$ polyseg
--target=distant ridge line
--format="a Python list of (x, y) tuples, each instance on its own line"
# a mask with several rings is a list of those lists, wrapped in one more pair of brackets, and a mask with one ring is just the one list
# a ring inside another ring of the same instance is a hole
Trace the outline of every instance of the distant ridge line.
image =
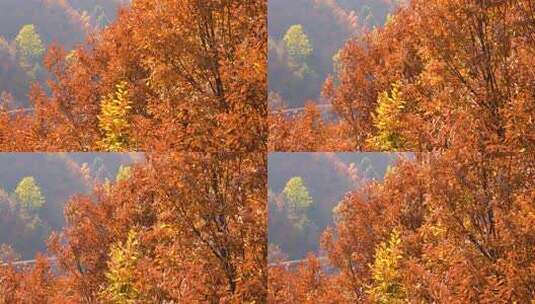
[[(25, 260), (8, 263), (6, 263), (0, 264), (0, 266), (26, 266), (35, 264), (38, 261), (35, 259), (31, 259), (33, 260)], [(48, 260), (50, 262), (56, 262), (58, 258), (54, 257), (48, 257), (44, 259)]]
[(19, 109), (7, 111), (8, 114), (13, 115), (21, 113), (30, 113), (34, 112), (35, 109), (33, 108), (23, 108)]
[[(306, 107), (297, 107), (295, 108), (289, 108), (281, 110), (273, 110), (272, 113), (275, 114), (279, 113), (288, 114), (297, 114), (300, 112), (301, 112), (305, 111)], [(332, 109), (332, 104), (315, 104), (316, 107), (321, 110), (328, 110)]]

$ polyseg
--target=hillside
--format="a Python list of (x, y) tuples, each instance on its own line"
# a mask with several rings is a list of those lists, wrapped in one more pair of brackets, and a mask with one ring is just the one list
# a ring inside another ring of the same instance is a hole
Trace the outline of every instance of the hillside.
[[(334, 224), (334, 211), (347, 192), (357, 189), (367, 180), (381, 180), (387, 170), (401, 154), (361, 153), (272, 153), (269, 158), (268, 178), (269, 182), (269, 244), (272, 249), (270, 260), (277, 259), (276, 255), (282, 254), (284, 258), (289, 260), (302, 259), (310, 252), (319, 253), (320, 243), (320, 236), (326, 228)], [(299, 193), (297, 201), (291, 198)]]
[[(291, 107), (303, 106), (306, 101), (319, 101), (321, 88), (327, 76), (335, 71), (335, 56), (348, 39), (362, 34), (377, 26), (384, 24), (388, 14), (395, 10), (398, 1), (385, 0), (381, 1), (365, 0), (354, 1), (344, 0), (298, 0), (289, 2), (282, 0), (272, 0), (268, 2), (269, 8), (269, 89), (272, 95), (277, 93), (284, 103)], [(311, 51), (298, 60), (289, 51), (291, 42), (285, 40), (292, 27), (297, 25), (301, 26), (303, 37), (308, 41)]]
[(119, 171), (124, 171), (125, 167), (140, 157), (133, 154), (76, 153), (60, 154), (32, 153), (5, 153), (0, 155), (0, 221), (0, 245), (9, 245), (21, 259), (32, 259), (38, 251), (44, 252), (46, 248), (45, 242), (52, 231), (60, 231), (65, 223), (63, 210), (66, 203), (73, 195), (90, 193), (96, 185), (109, 181), (114, 181)]
[[(11, 0), (2, 0), (0, 4), (0, 93), (10, 93), (17, 105), (28, 106), (28, 95), (32, 83), (38, 82), (44, 85), (47, 74), (43, 67), (42, 61), (48, 47), (53, 43), (58, 44), (68, 50), (83, 42), (89, 34), (105, 27), (116, 17), (118, 7), (127, 4), (125, 0), (27, 0), (23, 1)], [(24, 31), (29, 26), (33, 26), (33, 31)]]

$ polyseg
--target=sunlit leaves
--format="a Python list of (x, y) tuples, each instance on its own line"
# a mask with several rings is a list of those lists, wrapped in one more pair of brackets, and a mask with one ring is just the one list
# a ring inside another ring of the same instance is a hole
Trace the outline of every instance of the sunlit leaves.
[(15, 190), (16, 197), (25, 209), (33, 211), (39, 210), (45, 202), (45, 200), (40, 188), (33, 177), (29, 176), (22, 179), (18, 184)]
[(108, 94), (101, 102), (101, 113), (98, 117), (99, 121), (99, 126), (103, 134), (103, 140), (99, 143), (106, 151), (123, 151), (132, 150), (132, 142), (130, 134), (131, 128), (129, 118), (132, 108), (131, 103), (128, 98), (127, 83), (123, 81), (116, 85), (115, 92)]
[(404, 127), (402, 118), (401, 116), (405, 109), (405, 102), (400, 95), (400, 85), (396, 83), (392, 86), (392, 90), (389, 92), (384, 92), (379, 95), (376, 113), (373, 117), (374, 124), (377, 129), (377, 135), (369, 139), (369, 141), (374, 148), (381, 151), (397, 151), (408, 150), (406, 146), (406, 141), (401, 133)]
[(36, 107), (32, 117), (9, 116), (3, 127), (11, 131), (12, 136), (0, 141), (0, 150), (17, 147), (21, 150), (64, 150), (87, 151), (94, 150), (117, 151), (129, 150), (190, 151), (265, 151), (267, 135), (266, 71), (267, 67), (267, 31), (266, 24), (267, 4), (263, 1), (212, 1), (208, 4), (197, 0), (179, 1), (169, 0), (161, 1), (137, 0), (94, 39), (88, 40), (88, 45), (68, 54), (55, 45), (51, 47), (44, 62), (53, 77), (50, 95), (38, 87), (29, 94)]
[(120, 242), (111, 246), (110, 253), (109, 269), (106, 274), (107, 282), (104, 289), (101, 293), (102, 300), (106, 303), (126, 304), (131, 303), (138, 303), (141, 297), (139, 292), (134, 285), (136, 264), (142, 254), (140, 251), (136, 233), (134, 230), (130, 230), (126, 242), (123, 244)]
[(400, 267), (400, 261), (404, 258), (400, 249), (401, 240), (399, 231), (394, 230), (387, 242), (384, 242), (379, 245), (376, 250), (374, 263), (371, 265), (373, 282), (368, 291), (373, 302), (379, 304), (394, 304), (407, 303), (405, 287), (402, 282)]
[(132, 168), (129, 166), (123, 166), (121, 165), (118, 170), (115, 180), (117, 182), (125, 181), (126, 180), (130, 178), (132, 174)]

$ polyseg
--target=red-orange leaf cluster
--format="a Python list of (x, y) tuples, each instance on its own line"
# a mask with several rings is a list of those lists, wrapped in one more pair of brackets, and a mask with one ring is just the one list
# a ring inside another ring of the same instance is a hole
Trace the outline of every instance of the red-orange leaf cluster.
[[(533, 249), (535, 245), (534, 215), (535, 183), (535, 156), (527, 153), (505, 153), (485, 154), (462, 150), (418, 155), (416, 160), (404, 160), (390, 171), (383, 182), (371, 182), (365, 187), (348, 195), (335, 210), (336, 226), (324, 233), (322, 245), (327, 254), (328, 264), (337, 271), (331, 272), (323, 270), (314, 258), (303, 264), (298, 271), (289, 271), (280, 266), (270, 266), (269, 297), (276, 303), (286, 303), (287, 298), (295, 302), (312, 303), (310, 299), (326, 299), (324, 303), (377, 303), (377, 292), (372, 292), (373, 287), (382, 282), (388, 283), (384, 296), (399, 297), (406, 303), (529, 303), (535, 298), (535, 255)], [(379, 251), (394, 233), (399, 233), (398, 255), (399, 265), (394, 268), (393, 263), (385, 263), (390, 267), (388, 275), (378, 276), (376, 266), (381, 257)]]
[(179, 153), (173, 154), (149, 155), (147, 163), (135, 168), (128, 179), (98, 187), (92, 195), (74, 197), (67, 206), (65, 213), (67, 225), (62, 233), (53, 235), (49, 241), (51, 253), (58, 259), (51, 263), (56, 270), (52, 271), (46, 260), (40, 259), (31, 271), (15, 271), (16, 265), (0, 266), (0, 303), (118, 303), (125, 299), (139, 303), (261, 303), (266, 299), (266, 202), (266, 160), (262, 154), (211, 154)]
[(104, 108), (104, 99), (116, 93), (117, 85), (124, 84), (129, 107), (121, 108), (127, 113), (112, 121), (122, 121), (120, 138), (128, 138), (128, 144), (119, 150), (170, 151), (259, 151), (265, 149), (267, 136), (266, 69), (267, 46), (266, 17), (267, 10), (265, 1), (240, 0), (236, 1), (210, 0), (165, 1), (137, 0), (132, 2), (131, 7), (122, 10), (115, 22), (101, 32), (95, 33), (86, 45), (68, 54), (57, 46), (50, 47), (45, 63), (53, 78), (49, 82), (51, 93), (37, 87), (31, 91), (31, 100), (35, 109), (31, 115), (9, 114), (6, 109), (0, 111), (0, 151), (91, 151), (116, 149), (102, 144), (103, 140), (112, 131), (103, 129), (100, 121), (104, 115), (116, 118), (117, 113)]
[[(323, 92), (340, 120), (326, 127), (326, 122), (307, 123), (315, 111), (309, 110), (294, 120), (276, 112), (271, 114), (269, 150), (275, 151), (282, 147), (288, 151), (312, 149), (317, 151), (332, 150), (334, 141), (338, 150), (399, 150), (426, 151), (460, 145), (477, 149), (483, 147), (490, 151), (516, 151), (533, 150), (535, 145), (535, 115), (533, 82), (535, 78), (533, 71), (535, 43), (533, 36), (533, 20), (535, 1), (529, 0), (511, 1), (411, 0), (389, 19), (384, 28), (377, 29), (364, 36), (349, 41), (339, 55), (338, 74), (326, 81)], [(291, 129), (292, 124), (305, 125), (306, 128)]]

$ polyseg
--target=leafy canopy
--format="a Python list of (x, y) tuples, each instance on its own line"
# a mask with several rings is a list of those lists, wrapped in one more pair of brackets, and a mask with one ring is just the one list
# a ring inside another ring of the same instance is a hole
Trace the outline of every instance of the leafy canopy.
[(128, 98), (127, 82), (121, 81), (116, 87), (115, 92), (108, 94), (101, 102), (101, 113), (98, 117), (99, 121), (99, 126), (103, 134), (103, 137), (100, 144), (104, 150), (113, 151), (124, 151), (131, 147), (132, 143), (129, 135), (130, 125), (128, 117), (132, 108), (131, 103)]
[(44, 197), (39, 186), (36, 182), (34, 177), (25, 177), (20, 181), (15, 190), (16, 197), (19, 200), (23, 207), (29, 210), (36, 210), (40, 208), (44, 205), (45, 201)]
[(399, 271), (400, 263), (403, 257), (400, 246), (401, 242), (401, 237), (399, 231), (395, 230), (391, 233), (390, 239), (386, 242), (384, 242), (378, 246), (374, 262), (371, 266), (373, 283), (368, 291), (375, 304), (391, 304), (406, 303), (405, 299), (406, 295), (405, 288), (402, 283), (401, 272)]
[(45, 48), (42, 41), (33, 24), (28, 24), (23, 26), (15, 39), (16, 44), (17, 48), (20, 53), (22, 60), (28, 64), (35, 63), (40, 60), (43, 55), (45, 51)]
[(302, 65), (308, 58), (312, 53), (313, 49), (308, 37), (305, 33), (302, 25), (292, 25), (288, 30), (285, 35), (283, 39), (287, 51), (291, 61), (297, 65)]
[(131, 171), (132, 171), (130, 166), (125, 166), (121, 165), (118, 170), (116, 177), (116, 182), (124, 181), (125, 180), (129, 179), (131, 175)]
[(369, 140), (370, 144), (377, 149), (383, 151), (398, 151), (404, 149), (406, 144), (406, 141), (401, 133), (404, 125), (401, 116), (406, 106), (406, 103), (400, 95), (401, 83), (394, 83), (390, 92), (386, 91), (379, 95), (376, 114), (372, 116), (374, 124), (377, 129), (377, 134)]
[(312, 204), (312, 199), (303, 181), (302, 177), (292, 177), (287, 183), (283, 191), (283, 193), (289, 204), (292, 208), (299, 209), (305, 209), (309, 208)]
[(137, 239), (137, 233), (133, 230), (129, 230), (128, 237), (125, 243), (120, 242), (111, 246), (110, 255), (110, 260), (108, 264), (109, 270), (105, 275), (108, 281), (106, 288), (101, 292), (101, 297), (105, 299), (107, 303), (114, 303), (118, 304), (129, 303), (137, 303), (141, 295), (134, 285), (134, 281), (137, 261), (141, 258), (141, 254), (139, 241)]

